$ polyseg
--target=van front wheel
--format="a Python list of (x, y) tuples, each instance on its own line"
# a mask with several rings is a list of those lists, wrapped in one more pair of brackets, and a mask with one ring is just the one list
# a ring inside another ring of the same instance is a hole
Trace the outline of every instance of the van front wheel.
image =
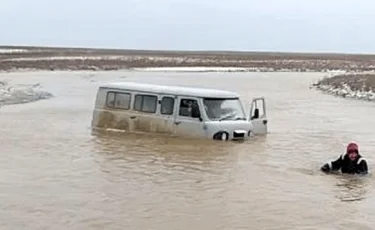
[(214, 140), (218, 140), (227, 141), (229, 138), (229, 134), (227, 132), (223, 131), (218, 131), (220, 132), (215, 133), (213, 137)]

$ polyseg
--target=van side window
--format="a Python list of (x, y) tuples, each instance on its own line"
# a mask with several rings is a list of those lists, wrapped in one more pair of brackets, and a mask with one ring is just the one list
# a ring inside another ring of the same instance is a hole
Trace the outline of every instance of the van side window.
[(146, 95), (137, 95), (135, 96), (134, 109), (136, 111), (138, 111), (150, 113), (154, 113), (156, 112), (157, 102), (157, 98), (156, 96)]
[(174, 98), (170, 97), (163, 97), (161, 101), (161, 114), (166, 115), (172, 115), (174, 110)]
[(106, 102), (107, 106), (111, 108), (122, 109), (126, 109), (126, 110), (130, 108), (131, 95), (128, 93), (112, 92), (108, 92), (107, 95)]
[(180, 103), (179, 112), (179, 116), (194, 117), (193, 114), (193, 112), (197, 113), (194, 115), (199, 115), (199, 106), (197, 100), (189, 99), (181, 99)]
[(114, 106), (115, 98), (115, 93), (113, 92), (108, 92), (107, 95), (106, 101), (106, 105), (111, 108), (115, 107)]

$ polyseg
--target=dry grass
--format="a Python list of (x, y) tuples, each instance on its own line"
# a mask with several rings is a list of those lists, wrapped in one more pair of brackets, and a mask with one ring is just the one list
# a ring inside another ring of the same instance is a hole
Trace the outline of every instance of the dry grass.
[[(224, 67), (243, 67), (263, 69), (266, 71), (278, 71), (283, 70), (302, 71), (326, 71), (331, 70), (364, 71), (375, 70), (375, 55), (324, 54), (292, 53), (253, 52), (209, 51), (158, 51), (136, 50), (102, 49), (67, 48), (3, 46), (0, 49), (24, 49), (28, 52), (18, 53), (0, 53), (0, 70), (9, 70), (26, 68), (31, 69), (54, 70), (111, 70), (131, 68), (154, 67), (178, 67), (201, 66)], [(38, 58), (55, 57), (78, 57), (103, 57), (100, 59), (88, 59), (79, 60), (75, 59), (45, 60), (38, 60)], [(110, 55), (112, 59), (104, 59)], [(28, 60), (20, 60), (20, 58), (28, 58)]]

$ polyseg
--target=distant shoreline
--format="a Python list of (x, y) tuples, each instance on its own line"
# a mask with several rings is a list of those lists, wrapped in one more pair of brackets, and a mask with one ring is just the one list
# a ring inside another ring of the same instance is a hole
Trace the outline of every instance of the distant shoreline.
[(89, 70), (93, 71), (102, 70), (113, 70), (141, 68), (178, 67), (201, 67), (242, 68), (241, 71), (262, 72), (278, 72), (283, 71), (306, 72), (318, 72), (341, 71), (350, 72), (375, 71), (375, 55), (359, 54), (330, 54), (259, 52), (215, 51), (158, 51), (136, 50), (104, 49), (69, 48), (59, 47), (55, 48), (51, 47), (9, 46), (0, 46), (0, 71), (15, 71), (24, 69), (35, 70)]
[(375, 87), (375, 54), (350, 54), (328, 53), (296, 53), (274, 52), (250, 52), (228, 51), (174, 51), (107, 49), (74, 48), (62, 47), (4, 46), (0, 46), (0, 72), (36, 71), (110, 71), (123, 70), (146, 71), (169, 71), (188, 72), (320, 72), (329, 73), (333, 76), (321, 80), (312, 86), (318, 90), (334, 95), (375, 101), (375, 95), (371, 92)]

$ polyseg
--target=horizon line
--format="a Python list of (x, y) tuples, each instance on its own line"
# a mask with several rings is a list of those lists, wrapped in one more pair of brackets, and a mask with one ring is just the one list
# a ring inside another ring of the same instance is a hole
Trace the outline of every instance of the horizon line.
[(318, 52), (310, 51), (283, 51), (261, 50), (226, 50), (228, 49), (220, 50), (214, 50), (206, 49), (208, 50), (200, 49), (147, 49), (125, 48), (102, 47), (78, 46), (73, 46), (51, 45), (4, 45), (0, 44), (0, 49), (66, 49), (90, 51), (95, 51), (93, 50), (102, 51), (130, 51), (151, 52), (158, 53), (156, 52), (169, 53), (175, 53), (179, 52), (186, 53), (234, 53), (249, 54), (253, 53), (260, 54), (289, 54), (296, 55), (300, 54), (309, 55), (345, 55), (354, 56), (358, 55), (365, 56), (370, 56), (375, 55), (375, 53), (345, 52), (316, 51)]

